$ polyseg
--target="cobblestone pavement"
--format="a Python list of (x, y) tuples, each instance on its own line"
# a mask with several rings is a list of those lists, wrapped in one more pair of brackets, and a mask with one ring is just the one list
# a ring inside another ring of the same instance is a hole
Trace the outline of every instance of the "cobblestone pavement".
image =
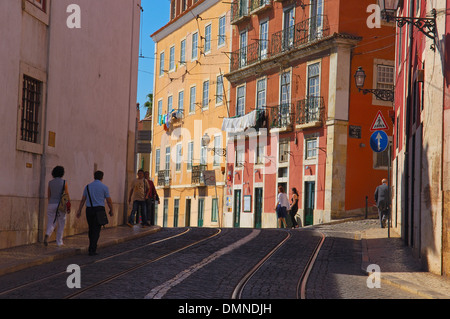
[[(41, 298), (58, 299), (74, 292), (66, 286), (67, 273), (66, 268), (70, 263), (82, 266), (82, 288), (86, 287), (98, 281), (148, 260), (152, 260), (196, 240), (217, 233), (215, 237), (163, 259), (159, 260), (81, 294), (78, 298), (133, 299), (150, 298), (179, 299), (229, 299), (233, 290), (241, 278), (262, 258), (290, 233), (292, 237), (259, 270), (248, 283), (243, 292), (243, 299), (293, 299), (299, 276), (318, 241), (315, 231), (326, 233), (326, 238), (309, 277), (306, 295), (307, 299), (397, 299), (444, 298), (449, 296), (450, 282), (441, 277), (422, 272), (398, 238), (386, 239), (385, 229), (379, 229), (377, 220), (360, 220), (291, 230), (269, 229), (224, 229), (192, 228), (188, 233), (166, 242), (154, 243), (168, 237), (182, 233), (188, 229), (163, 228), (156, 232), (136, 234), (142, 231), (126, 227), (106, 230), (100, 256), (90, 257), (77, 247), (86, 245), (86, 235), (66, 239), (67, 247), (61, 251), (51, 245), (45, 246), (22, 247), (1, 251), (0, 262), (8, 273), (0, 278), (0, 298)], [(368, 276), (365, 268), (370, 263), (379, 264), (381, 269), (381, 288), (368, 288)], [(28, 286), (24, 290), (5, 295), (1, 291), (50, 276), (51, 280)], [(141, 246), (146, 247), (118, 257), (112, 255), (129, 251)], [(12, 272), (11, 264), (17, 264), (17, 270)], [(408, 287), (413, 280), (415, 285)], [(125, 240), (127, 236), (133, 240)]]
[(318, 226), (314, 228), (325, 233), (327, 237), (317, 258), (312, 272), (309, 278), (307, 288), (307, 299), (421, 299), (419, 295), (407, 292), (391, 285), (381, 283), (381, 288), (369, 288), (367, 284), (368, 276), (361, 268), (362, 256), (361, 233), (366, 230), (372, 229), (378, 226), (378, 220), (363, 220), (338, 224)]

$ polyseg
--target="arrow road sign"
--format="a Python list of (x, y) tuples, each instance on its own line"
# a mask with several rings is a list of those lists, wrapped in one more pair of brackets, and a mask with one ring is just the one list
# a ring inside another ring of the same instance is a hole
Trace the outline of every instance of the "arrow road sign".
[(372, 134), (372, 135), (370, 139), (370, 144), (373, 151), (378, 152), (382, 152), (387, 148), (388, 142), (388, 138), (387, 134), (383, 131), (377, 131)]

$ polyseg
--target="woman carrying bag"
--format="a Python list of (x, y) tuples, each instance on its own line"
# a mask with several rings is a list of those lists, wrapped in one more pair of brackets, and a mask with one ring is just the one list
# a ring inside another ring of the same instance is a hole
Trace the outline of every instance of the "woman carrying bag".
[(61, 166), (56, 166), (52, 171), (53, 179), (48, 184), (48, 197), (47, 218), (48, 216), (46, 234), (44, 240), (44, 245), (48, 246), (48, 240), (57, 226), (56, 239), (56, 243), (58, 247), (63, 246), (63, 235), (66, 219), (66, 214), (70, 214), (70, 200), (68, 190), (67, 182), (61, 178), (64, 176), (64, 168)]

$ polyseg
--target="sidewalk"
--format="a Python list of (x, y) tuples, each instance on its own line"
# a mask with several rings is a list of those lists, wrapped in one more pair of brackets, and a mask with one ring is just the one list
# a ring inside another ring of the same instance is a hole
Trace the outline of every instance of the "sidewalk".
[(381, 270), (381, 283), (389, 284), (418, 295), (421, 297), (431, 299), (450, 299), (450, 278), (436, 275), (422, 270), (420, 263), (417, 259), (413, 258), (409, 247), (405, 246), (400, 236), (391, 229), (390, 234), (390, 238), (388, 238), (388, 230), (385, 228), (372, 228), (362, 232), (361, 236), (362, 246), (362, 270), (367, 273), (367, 266), (371, 264), (375, 264), (379, 266)]
[[(46, 247), (41, 243), (0, 250), (0, 276), (13, 272), (50, 262), (59, 259), (79, 254), (87, 254), (89, 242), (87, 233), (85, 233), (65, 238), (63, 247), (57, 247), (56, 242), (49, 242), (49, 245)], [(99, 249), (127, 241), (133, 239), (139, 238), (159, 231), (162, 227), (156, 226), (147, 227), (135, 226), (132, 228), (125, 226), (120, 226), (116, 227), (107, 227), (101, 230), (100, 238), (98, 244)]]

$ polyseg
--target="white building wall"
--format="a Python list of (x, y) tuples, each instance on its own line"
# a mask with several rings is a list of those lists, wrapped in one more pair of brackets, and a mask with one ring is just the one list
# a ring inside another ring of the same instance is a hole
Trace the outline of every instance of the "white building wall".
[[(140, 0), (118, 0), (76, 1), (81, 10), (81, 28), (69, 29), (66, 23), (71, 13), (67, 13), (67, 7), (74, 1), (66, 0), (51, 1), (47, 17), (49, 25), (41, 18), (22, 10), (22, 1), (12, 0), (2, 0), (0, 4), (0, 37), (5, 44), (0, 47), (1, 74), (0, 85), (7, 94), (0, 95), (0, 134), (2, 138), (2, 151), (0, 155), (0, 240), (0, 248), (36, 242), (43, 233), (46, 222), (47, 186), (53, 166), (64, 165), (72, 202), (72, 213), (67, 219), (65, 236), (87, 230), (86, 218), (76, 219), (74, 213), (78, 207), (84, 186), (93, 180), (94, 168), (105, 172), (104, 183), (108, 185), (117, 215), (110, 221), (110, 225), (123, 224), (128, 177), (134, 175), (134, 138), (136, 115), (137, 76), (139, 43)], [(23, 148), (18, 134), (20, 125), (20, 114), (18, 110), (21, 104), (20, 94), (22, 82), (21, 72), (27, 74), (34, 73), (43, 76), (42, 81), (46, 83), (43, 99), (43, 112), (41, 122), (42, 143), (38, 149)], [(55, 144), (50, 143), (49, 135), (55, 135)], [(23, 1), (29, 7), (28, 1)]]

